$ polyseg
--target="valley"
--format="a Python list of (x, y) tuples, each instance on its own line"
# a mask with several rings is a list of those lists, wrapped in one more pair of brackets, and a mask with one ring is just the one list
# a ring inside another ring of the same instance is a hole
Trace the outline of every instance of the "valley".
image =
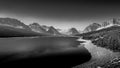
[[(77, 29), (73, 27), (69, 29), (66, 31), (59, 29), (56, 28), (52, 26), (41, 25), (37, 23), (34, 23), (27, 25), (16, 19), (8, 18), (0, 18), (0, 64), (13, 64), (20, 65), (18, 64), (27, 65), (33, 66), (29, 64), (32, 64), (40, 67), (44, 66), (44, 68), (45, 68), (48, 66), (54, 68), (79, 68), (95, 68), (99, 67), (104, 68), (110, 67), (108, 66), (114, 67), (119, 65), (120, 51), (120, 27), (117, 19), (113, 19), (111, 23), (104, 22), (102, 25), (97, 23), (95, 23), (91, 24), (82, 31), (80, 31)], [(62, 62), (64, 63), (59, 63)]]

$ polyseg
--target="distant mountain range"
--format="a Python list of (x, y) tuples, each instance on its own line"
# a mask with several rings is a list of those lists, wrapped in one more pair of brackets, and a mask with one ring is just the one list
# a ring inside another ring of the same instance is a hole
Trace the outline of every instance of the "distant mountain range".
[(42, 33), (55, 36), (61, 35), (62, 34), (58, 31), (57, 30), (57, 29), (52, 26), (48, 26), (42, 25), (44, 26), (37, 24), (39, 23), (33, 23), (28, 26), (30, 27), (32, 31), (39, 33)]
[[(52, 26), (41, 25), (37, 23), (34, 23), (27, 25), (20, 21), (16, 19), (10, 18), (0, 18), (0, 37), (25, 37), (42, 36), (67, 36), (65, 37), (70, 36), (75, 36), (80, 37), (84, 39), (91, 40), (93, 44), (97, 45), (98, 46), (106, 48), (112, 50), (114, 52), (120, 52), (120, 19), (113, 18), (111, 21), (107, 21), (100, 24), (99, 23), (95, 23), (91, 24), (88, 26), (81, 32), (75, 28), (71, 28), (67, 30), (58, 29)], [(118, 64), (117, 63), (119, 63), (119, 59), (115, 60), (111, 60), (115, 62), (114, 66)], [(103, 66), (104, 67), (108, 65), (113, 65), (112, 61), (111, 63), (108, 63)]]
[(42, 34), (34, 32), (29, 28), (30, 27), (26, 25), (20, 21), (16, 19), (10, 18), (0, 18), (0, 37), (20, 37), (33, 36), (46, 36), (46, 34), (43, 34), (41, 33)]
[(27, 25), (20, 21), (16, 19), (10, 18), (0, 18), (0, 37), (2, 37), (9, 36), (7, 37), (12, 36), (14, 37), (15, 35), (16, 37), (23, 36), (76, 36), (84, 34), (87, 35), (85, 34), (93, 33), (97, 31), (99, 32), (100, 31), (104, 29), (106, 29), (113, 26), (119, 26), (120, 24), (120, 19), (113, 18), (112, 20), (108, 22), (109, 21), (105, 22), (101, 23), (103, 24), (95, 23), (91, 24), (88, 26), (82, 31), (81, 32), (75, 28), (74, 27), (67, 30), (58, 29), (52, 26), (43, 25), (37, 24), (39, 23), (34, 23)]
[[(52, 26), (41, 25), (37, 23), (34, 23), (27, 25), (20, 21), (16, 19), (10, 18), (0, 18), (0, 37), (19, 37), (34, 36), (66, 36), (67, 34), (66, 34), (59, 32), (59, 30)], [(72, 28), (68, 31), (67, 32), (71, 34), (68, 34), (69, 35), (70, 35), (78, 34), (78, 31), (74, 28)]]

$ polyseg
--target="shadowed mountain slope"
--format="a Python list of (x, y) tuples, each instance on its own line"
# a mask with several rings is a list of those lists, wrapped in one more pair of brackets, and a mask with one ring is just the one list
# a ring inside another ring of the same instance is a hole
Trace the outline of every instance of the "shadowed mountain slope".
[(50, 34), (55, 35), (60, 35), (62, 34), (58, 32), (56, 28), (55, 30), (55, 28), (51, 26), (47, 32)]
[(0, 18), (0, 37), (20, 37), (33, 36), (46, 36), (47, 34), (38, 33), (33, 31), (28, 27), (30, 26), (28, 26), (16, 19), (10, 18)]

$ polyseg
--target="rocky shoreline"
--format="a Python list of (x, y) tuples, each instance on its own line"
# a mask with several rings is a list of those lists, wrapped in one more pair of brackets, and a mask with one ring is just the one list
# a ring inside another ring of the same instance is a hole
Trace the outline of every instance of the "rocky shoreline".
[(92, 57), (93, 58), (89, 61), (80, 65), (73, 67), (74, 68), (109, 68), (106, 66), (110, 66), (111, 63), (109, 62), (115, 59), (116, 58), (117, 59), (120, 55), (120, 53), (118, 52), (114, 52), (108, 49), (101, 47), (99, 47), (95, 45), (89, 40), (79, 39), (79, 41), (84, 41), (86, 42), (81, 44), (82, 46), (83, 44), (85, 48), (91, 53)]

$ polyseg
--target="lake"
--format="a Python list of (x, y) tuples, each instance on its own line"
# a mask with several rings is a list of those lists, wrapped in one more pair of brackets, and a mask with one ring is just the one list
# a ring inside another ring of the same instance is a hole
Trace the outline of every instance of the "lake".
[(35, 66), (43, 68), (70, 68), (74, 66), (79, 65), (88, 61), (91, 59), (91, 55), (88, 51), (84, 46), (80, 46), (80, 42), (81, 43), (83, 42), (81, 41), (76, 40), (80, 38), (76, 37), (15, 37), (13, 38), (0, 38), (0, 56), (1, 54), (0, 64), (7, 64), (14, 65), (18, 65), (23, 66), (21, 65), (31, 66)]

